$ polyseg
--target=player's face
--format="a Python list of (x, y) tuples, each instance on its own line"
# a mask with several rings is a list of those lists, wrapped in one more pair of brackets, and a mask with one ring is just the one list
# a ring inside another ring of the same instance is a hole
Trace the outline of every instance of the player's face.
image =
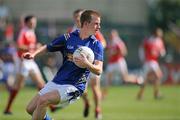
[(93, 15), (92, 14), (92, 19), (90, 23), (88, 25), (89, 32), (91, 35), (96, 33), (96, 32), (100, 30), (100, 17)]
[(36, 28), (37, 20), (36, 18), (32, 18), (29, 23), (29, 27), (33, 29)]
[(82, 12), (79, 13), (74, 16), (74, 20), (77, 27), (80, 28), (81, 26), (80, 19), (80, 15), (81, 17)]
[(157, 29), (156, 32), (156, 36), (162, 38), (163, 36), (163, 31), (161, 29)]

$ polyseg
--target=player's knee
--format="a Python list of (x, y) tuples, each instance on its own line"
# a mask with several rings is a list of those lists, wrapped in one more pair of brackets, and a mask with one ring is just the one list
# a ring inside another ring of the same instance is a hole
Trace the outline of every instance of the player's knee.
[(40, 107), (45, 107), (49, 105), (50, 104), (47, 98), (43, 96), (41, 96), (38, 101), (37, 106)]
[(26, 112), (31, 115), (32, 115), (34, 111), (31, 106), (32, 105), (28, 105), (26, 108)]

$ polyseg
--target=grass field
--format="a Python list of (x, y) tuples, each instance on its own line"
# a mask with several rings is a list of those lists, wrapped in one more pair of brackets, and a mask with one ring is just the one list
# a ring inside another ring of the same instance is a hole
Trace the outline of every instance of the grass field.
[[(138, 86), (117, 86), (115, 87), (111, 87), (109, 93), (108, 97), (104, 100), (102, 104), (103, 110), (103, 120), (180, 120), (180, 86), (162, 86), (161, 89), (164, 95), (164, 99), (160, 100), (154, 100), (153, 97), (152, 93), (152, 89), (149, 85), (146, 89), (144, 99), (140, 101), (136, 100), (136, 94), (138, 90)], [(0, 120), (31, 120), (30, 116), (25, 112), (25, 107), (30, 99), (31, 99), (33, 95), (37, 92), (36, 89), (30, 87), (26, 87), (21, 91), (13, 105), (13, 115), (7, 116), (3, 115), (3, 109), (5, 106), (6, 101), (8, 96), (7, 91), (1, 88), (0, 91)], [(56, 120), (94, 120), (94, 106), (92, 100), (92, 94), (90, 89), (89, 92), (89, 97), (91, 100), (91, 109), (89, 117), (85, 119), (82, 115), (83, 105), (81, 98), (80, 100), (79, 100), (75, 103), (69, 106), (62, 110), (58, 111), (55, 113), (51, 113), (49, 112), (52, 117)]]

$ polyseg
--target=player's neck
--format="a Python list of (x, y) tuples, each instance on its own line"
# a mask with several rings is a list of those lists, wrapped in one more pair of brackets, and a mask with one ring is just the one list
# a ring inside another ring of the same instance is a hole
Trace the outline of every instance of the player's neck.
[(90, 35), (88, 32), (82, 29), (81, 28), (79, 35), (82, 40), (83, 40), (89, 37)]

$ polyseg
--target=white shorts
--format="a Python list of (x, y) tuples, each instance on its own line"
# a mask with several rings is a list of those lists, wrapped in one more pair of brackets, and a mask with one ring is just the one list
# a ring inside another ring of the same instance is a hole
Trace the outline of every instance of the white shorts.
[(159, 62), (153, 61), (147, 61), (149, 62), (145, 62), (145, 64), (143, 66), (144, 72), (144, 76), (147, 76), (148, 73), (152, 71), (156, 72), (156, 71), (160, 69), (160, 67), (158, 63)]
[(61, 103), (59, 104), (67, 104), (75, 102), (76, 100), (80, 98), (80, 94), (81, 95), (79, 91), (75, 86), (71, 85), (60, 85), (55, 83), (51, 81), (49, 81), (44, 87), (44, 88), (39, 91), (39, 95), (41, 95), (41, 96), (49, 92), (56, 90), (58, 91), (61, 98), (60, 99)]
[(113, 72), (118, 73), (120, 72), (122, 74), (123, 73), (127, 73), (128, 69), (127, 68), (127, 64), (124, 58), (120, 59), (119, 58), (118, 62), (110, 64), (107, 65), (106, 73), (107, 72), (115, 73)]
[(41, 74), (41, 73), (38, 66), (34, 60), (30, 60), (25, 59), (21, 60), (20, 60), (17, 67), (17, 73), (19, 73), (23, 75), (25, 77), (27, 77), (31, 71), (32, 72), (37, 74)]
[(102, 75), (97, 75), (91, 72), (90, 71), (89, 79), (92, 80), (90, 79), (100, 78), (101, 76)]

